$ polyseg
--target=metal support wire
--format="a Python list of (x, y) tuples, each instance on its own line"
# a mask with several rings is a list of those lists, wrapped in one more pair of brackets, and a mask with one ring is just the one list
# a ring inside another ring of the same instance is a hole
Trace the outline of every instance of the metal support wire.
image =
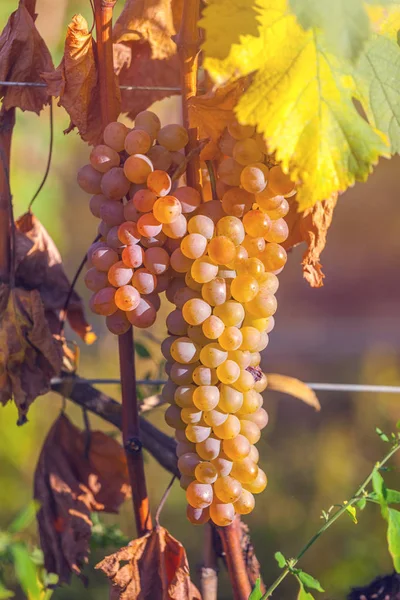
[[(139, 86), (119, 85), (120, 89), (131, 91), (162, 91), (181, 92), (181, 87), (159, 86)], [(0, 85), (4, 86), (15, 87), (33, 87), (46, 88), (48, 84), (40, 82), (24, 82), (4, 81), (0, 81)]]
[[(312, 389), (318, 391), (356, 392), (359, 393), (377, 393), (400, 394), (400, 386), (375, 385), (357, 384), (316, 383), (305, 383)], [(97, 378), (93, 379), (75, 378), (76, 383), (84, 382), (94, 385), (120, 385), (120, 379), (105, 379)], [(158, 379), (154, 380), (136, 380), (138, 385), (158, 386), (167, 383), (167, 380)], [(51, 380), (51, 384), (62, 384), (63, 378), (56, 377)]]

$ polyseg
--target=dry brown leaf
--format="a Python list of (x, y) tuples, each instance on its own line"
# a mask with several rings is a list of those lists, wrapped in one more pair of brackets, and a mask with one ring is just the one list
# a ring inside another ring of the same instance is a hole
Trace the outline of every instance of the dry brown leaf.
[(268, 387), (267, 389), (281, 392), (292, 396), (301, 400), (307, 404), (313, 407), (318, 411), (322, 408), (316, 395), (312, 389), (299, 379), (283, 375), (269, 373), (271, 374), (266, 374), (268, 381)]
[[(4, 81), (35, 82), (40, 81), (40, 76), (43, 71), (50, 71), (54, 69), (50, 53), (44, 41), (37, 30), (33, 19), (23, 0), (19, 4), (18, 9), (12, 13), (0, 37), (0, 80)], [(48, 100), (48, 95), (45, 88), (18, 86), (14, 87), (0, 86), (0, 98), (3, 98), (3, 105), (6, 110), (14, 107), (39, 113)]]
[[(150, 44), (144, 41), (114, 44), (114, 64), (119, 74), (119, 85), (154, 87), (180, 87), (180, 68), (177, 54), (165, 59), (152, 59), (152, 52)], [(155, 102), (180, 93), (179, 91), (161, 90), (121, 90), (121, 96), (122, 100), (121, 111), (128, 114), (130, 118), (134, 119), (138, 113), (149, 108)]]
[(189, 567), (185, 550), (181, 543), (171, 536), (165, 528), (159, 526), (147, 534), (133, 541), (127, 546), (107, 557), (96, 566), (104, 572), (112, 583), (112, 598), (118, 600), (201, 600), (200, 594), (190, 580)]
[(337, 195), (333, 195), (332, 197), (322, 202), (319, 202), (302, 213), (298, 213), (298, 204), (295, 198), (289, 199), (290, 206), (290, 210), (286, 218), (289, 228), (289, 238), (282, 244), (286, 249), (290, 249), (304, 240), (308, 247), (303, 257), (302, 265), (303, 267), (303, 275), (312, 287), (321, 287), (323, 284), (324, 275), (322, 271), (322, 266), (319, 259), (326, 243), (327, 232), (332, 221), (333, 212), (338, 199)]
[(179, 21), (179, 14), (182, 10), (182, 6), (181, 2), (178, 3), (173, 0), (127, 0), (121, 13), (115, 24), (113, 32), (114, 41), (117, 43), (122, 42), (148, 42), (151, 48), (151, 58), (156, 59), (166, 59), (176, 54), (176, 45), (172, 38), (176, 31), (175, 27)]
[[(93, 511), (117, 512), (120, 505), (130, 493), (125, 455), (120, 445), (102, 432), (91, 432), (90, 438), (71, 423), (65, 415), (61, 415), (54, 423), (44, 443), (35, 472), (34, 495), (41, 505), (37, 516), (42, 550), (43, 550), (46, 570), (59, 574), (60, 583), (69, 582), (72, 573), (81, 575), (81, 568), (87, 561), (92, 522), (89, 515)], [(89, 451), (87, 457), (84, 451), (89, 440)]]
[[(33, 214), (28, 212), (21, 216), (16, 222), (17, 233), (16, 240), (16, 280), (18, 285), (27, 289), (38, 289), (45, 308), (48, 313), (55, 312), (57, 317), (63, 308), (70, 289), (70, 283), (64, 271), (61, 256), (53, 240), (40, 222)], [(85, 318), (82, 301), (78, 294), (74, 290), (71, 295), (67, 316), (69, 323), (76, 333), (88, 344), (92, 343), (96, 338)], [(52, 327), (53, 332), (59, 335), (60, 331)]]
[[(47, 93), (59, 98), (59, 105), (64, 107), (71, 119), (71, 123), (65, 134), (77, 127), (83, 140), (91, 144), (96, 144), (102, 141), (102, 128), (99, 86), (96, 59), (95, 43), (86, 21), (81, 15), (75, 15), (68, 27), (62, 61), (55, 71), (41, 74), (48, 85)], [(116, 85), (117, 101), (120, 102), (119, 89)]]
[(233, 83), (216, 89), (212, 89), (203, 95), (194, 97), (188, 101), (190, 125), (199, 129), (199, 133), (200, 137), (210, 137), (214, 142), (218, 141), (224, 129), (234, 116), (233, 110), (239, 98), (245, 90), (247, 80), (243, 78)]
[(59, 374), (62, 362), (61, 344), (53, 337), (46, 319), (42, 302), (38, 290), (30, 291), (18, 288), (11, 289), (4, 284), (0, 284), (0, 401), (3, 405), (13, 398), (17, 406), (19, 415), (18, 424), (23, 424), (26, 420), (26, 416), (29, 407), (36, 397), (49, 391), (51, 378)]

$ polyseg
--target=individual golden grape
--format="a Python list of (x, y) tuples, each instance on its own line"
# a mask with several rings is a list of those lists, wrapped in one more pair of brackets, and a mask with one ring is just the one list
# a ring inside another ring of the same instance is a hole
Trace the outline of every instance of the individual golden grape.
[(231, 385), (224, 384), (220, 386), (220, 398), (218, 408), (228, 413), (236, 413), (241, 407), (243, 403), (243, 393), (231, 386)]
[(218, 478), (214, 484), (214, 492), (218, 499), (222, 502), (228, 503), (236, 501), (240, 496), (242, 489), (242, 484), (231, 476), (227, 476)]
[(203, 300), (198, 298), (194, 298), (187, 301), (184, 305), (182, 311), (183, 316), (186, 322), (190, 325), (196, 326), (202, 324), (211, 314), (211, 309), (210, 305)]
[(230, 289), (233, 298), (239, 302), (243, 303), (248, 302), (255, 298), (259, 290), (259, 285), (256, 279), (250, 275), (244, 273), (239, 275), (232, 281)]
[(188, 134), (185, 128), (178, 124), (170, 124), (165, 126), (160, 129), (157, 135), (157, 139), (158, 143), (166, 148), (170, 151), (176, 151), (180, 150), (186, 146), (189, 140)]
[(233, 503), (225, 503), (213, 502), (210, 506), (209, 511), (210, 517), (214, 524), (218, 526), (226, 526), (230, 525), (233, 521), (235, 516), (235, 509)]
[(215, 482), (218, 476), (217, 468), (210, 462), (200, 462), (197, 466), (195, 470), (195, 476), (196, 480), (202, 483), (211, 484)]
[(129, 155), (140, 154), (146, 154), (149, 150), (152, 144), (152, 139), (148, 132), (143, 129), (133, 129), (126, 135), (124, 146), (126, 151)]
[(212, 239), (214, 232), (214, 224), (213, 220), (209, 217), (201, 214), (199, 214), (190, 218), (188, 222), (188, 229), (189, 233), (195, 233), (200, 234), (208, 240)]
[(249, 454), (248, 455), (248, 456), (251, 460), (257, 464), (258, 464), (260, 456), (259, 457), (259, 452), (256, 446), (255, 445), (251, 445)]
[(249, 491), (245, 489), (242, 489), (241, 495), (235, 503), (234, 506), (236, 514), (244, 515), (248, 514), (252, 512), (255, 506), (255, 500), (253, 494)]
[(236, 119), (232, 119), (228, 125), (227, 129), (230, 135), (236, 140), (241, 140), (246, 138), (250, 138), (255, 132), (255, 127), (250, 125), (243, 125), (239, 123)]
[(244, 484), (244, 488), (253, 494), (257, 494), (263, 492), (267, 485), (267, 477), (263, 470), (259, 467), (258, 472), (256, 479), (249, 483)]
[(238, 364), (233, 361), (228, 359), (223, 363), (217, 367), (217, 375), (221, 383), (226, 384), (230, 384), (235, 382), (238, 378), (240, 374), (240, 368)]
[(194, 476), (196, 467), (201, 461), (198, 455), (194, 452), (189, 452), (181, 455), (178, 459), (178, 468), (181, 474), (185, 475)]
[(262, 407), (259, 407), (255, 412), (251, 413), (248, 412), (244, 417), (247, 420), (251, 421), (256, 424), (259, 428), (260, 430), (266, 427), (269, 419), (268, 414)]
[(219, 438), (224, 440), (229, 439), (236, 437), (239, 433), (241, 429), (241, 423), (235, 415), (229, 414), (227, 419), (221, 424), (213, 427), (213, 433)]
[(189, 504), (194, 508), (204, 508), (209, 507), (213, 499), (213, 489), (210, 484), (206, 484), (200, 483), (196, 480), (190, 483), (186, 491), (186, 497)]
[(160, 223), (165, 224), (170, 224), (174, 222), (181, 214), (182, 210), (181, 205), (178, 199), (170, 195), (166, 195), (166, 196), (158, 198), (153, 207), (153, 212), (154, 216)]
[(277, 219), (284, 218), (288, 213), (290, 209), (290, 205), (289, 204), (285, 198), (283, 198), (279, 205), (279, 206), (272, 210), (267, 211), (268, 215), (272, 221)]
[(196, 407), (186, 407), (181, 409), (181, 418), (183, 422), (189, 425), (190, 424), (196, 424), (200, 423), (203, 414), (201, 410), (200, 412)]
[(229, 359), (234, 360), (239, 365), (241, 369), (247, 369), (250, 365), (251, 360), (251, 356), (249, 351), (235, 350), (233, 351), (229, 351), (228, 355)]
[(278, 277), (274, 274), (270, 272), (266, 272), (259, 276), (258, 280), (259, 284), (259, 290), (261, 293), (266, 292), (273, 294), (275, 294), (279, 287), (279, 281)]
[(160, 145), (154, 145), (148, 152), (147, 154), (153, 165), (154, 169), (166, 171), (171, 167), (172, 161), (172, 157), (170, 152), (164, 146)]
[(251, 353), (251, 361), (249, 366), (252, 367), (258, 367), (261, 361), (261, 355), (259, 351), (254, 351), (252, 352)]
[(228, 268), (234, 270), (238, 269), (237, 268), (239, 264), (240, 265), (242, 261), (246, 260), (249, 256), (247, 249), (243, 246), (241, 245), (237, 245), (235, 251), (236, 249), (235, 258), (231, 262), (227, 264)]
[(220, 265), (224, 265), (232, 261), (236, 254), (235, 246), (231, 239), (225, 236), (218, 236), (209, 241), (208, 248), (207, 247), (208, 254), (211, 260)]
[(178, 188), (174, 191), (175, 197), (180, 201), (182, 209), (182, 213), (187, 214), (191, 213), (199, 207), (201, 203), (201, 197), (199, 192), (195, 188), (188, 186), (183, 186)]
[(289, 229), (287, 224), (285, 220), (281, 218), (271, 221), (271, 226), (267, 234), (265, 234), (265, 238), (268, 242), (272, 242), (280, 244), (285, 241), (288, 237), (289, 233)]
[(187, 517), (190, 522), (194, 525), (202, 525), (208, 522), (210, 518), (210, 513), (208, 507), (204, 508), (193, 508), (189, 503), (187, 506)]
[(218, 387), (211, 385), (205, 385), (196, 387), (193, 393), (193, 402), (196, 407), (200, 410), (205, 411), (210, 411), (217, 407), (219, 401), (220, 393)]
[(246, 166), (241, 173), (241, 185), (244, 189), (250, 193), (254, 194), (258, 194), (262, 192), (265, 188), (267, 184), (268, 178), (269, 170), (267, 166), (260, 162), (255, 162), (257, 163), (250, 164)]
[(220, 277), (216, 277), (210, 281), (203, 284), (201, 289), (201, 293), (203, 298), (206, 302), (212, 306), (223, 304), (227, 298), (227, 285), (225, 279)]
[(111, 285), (115, 287), (119, 287), (127, 284), (131, 281), (133, 273), (133, 269), (126, 267), (122, 261), (119, 261), (111, 266), (108, 272), (108, 281)]
[(156, 319), (157, 311), (155, 307), (149, 299), (148, 300), (149, 296), (145, 298), (141, 298), (137, 307), (133, 310), (127, 312), (127, 317), (131, 324), (135, 327), (143, 329), (146, 329), (153, 325)]
[(140, 295), (137, 289), (130, 285), (125, 285), (118, 288), (115, 292), (115, 303), (117, 307), (121, 310), (126, 311), (131, 311), (135, 309), (138, 305), (140, 301)]
[(211, 461), (216, 468), (218, 472), (219, 477), (224, 477), (229, 475), (231, 471), (233, 463), (222, 453), (220, 453), (220, 455), (216, 458)]
[(196, 282), (202, 284), (209, 282), (214, 279), (217, 275), (218, 271), (218, 267), (208, 256), (204, 256), (200, 258), (195, 260), (191, 268), (191, 275)]
[(224, 440), (222, 444), (223, 451), (230, 460), (234, 461), (242, 460), (250, 455), (251, 449), (251, 444), (245, 436), (238, 434), (237, 436), (231, 439)]
[(231, 475), (241, 483), (250, 483), (255, 480), (258, 474), (258, 468), (257, 464), (247, 457), (239, 461), (235, 461), (232, 468)]
[(240, 303), (233, 300), (229, 300), (224, 303), (215, 307), (213, 313), (221, 319), (224, 323), (226, 327), (236, 326), (235, 327), (240, 326), (244, 318), (245, 314), (244, 308)]
[(250, 301), (245, 304), (246, 311), (252, 315), (258, 317), (264, 317), (264, 318), (272, 316), (276, 312), (277, 308), (277, 303), (276, 298), (274, 295), (267, 292), (259, 293)]
[(124, 150), (124, 142), (129, 130), (123, 123), (115, 122), (110, 122), (105, 128), (103, 134), (104, 143), (113, 149), (117, 152)]
[(186, 436), (188, 440), (194, 443), (198, 443), (203, 441), (208, 438), (211, 433), (211, 427), (206, 426), (201, 420), (198, 424), (188, 424), (185, 430)]
[[(187, 407), (193, 407), (193, 394), (196, 388), (193, 384), (188, 384), (186, 385), (180, 385), (175, 389), (174, 394), (174, 400), (177, 405), (182, 408)], [(175, 363), (178, 364), (180, 363)]]
[(253, 237), (265, 237), (270, 229), (271, 225), (271, 221), (268, 215), (259, 210), (251, 210), (245, 214), (243, 218), (243, 223), (245, 230), (247, 234)]
[(239, 349), (243, 341), (243, 337), (239, 328), (235, 326), (230, 326), (225, 328), (224, 332), (222, 333), (218, 339), (219, 343), (224, 350), (231, 351)]
[(171, 179), (167, 172), (162, 170), (156, 169), (148, 175), (147, 180), (147, 185), (148, 189), (155, 193), (158, 197), (164, 197), (170, 193), (172, 184)]
[(217, 176), (219, 180), (226, 184), (230, 186), (239, 186), (241, 173), (244, 167), (238, 163), (231, 157), (227, 157), (221, 161), (218, 167), (217, 172)]
[(255, 383), (253, 375), (248, 371), (242, 368), (238, 379), (234, 383), (233, 385), (235, 388), (243, 393), (248, 391), (254, 388)]
[(211, 436), (204, 441), (195, 445), (196, 453), (204, 460), (209, 461), (214, 459), (218, 457), (220, 453), (221, 445), (221, 440), (220, 440), (213, 436)]
[(261, 431), (257, 424), (251, 421), (242, 419), (240, 421), (240, 433), (246, 437), (251, 444), (256, 444), (259, 440), (261, 436)]
[(187, 230), (187, 222), (185, 216), (181, 213), (174, 221), (170, 223), (162, 223), (162, 229), (167, 237), (173, 240), (179, 240), (186, 234)]
[(149, 174), (153, 171), (153, 165), (150, 159), (144, 154), (133, 154), (125, 161), (123, 169), (125, 175), (128, 180), (134, 183), (145, 183)]
[(262, 395), (257, 392), (253, 389), (247, 391), (243, 393), (243, 402), (241, 408), (237, 411), (237, 415), (242, 419), (242, 415), (246, 415), (246, 417), (259, 410), (263, 403)]
[(186, 364), (190, 364), (198, 361), (199, 357), (200, 349), (198, 345), (193, 342), (190, 338), (186, 337), (181, 337), (172, 341), (171, 348), (170, 347), (171, 356), (176, 362)]
[(255, 327), (245, 326), (241, 328), (241, 331), (243, 340), (240, 349), (243, 350), (247, 350), (251, 352), (255, 352), (260, 342), (261, 336), (260, 332)]
[(295, 188), (295, 183), (290, 179), (289, 175), (285, 174), (282, 170), (280, 166), (275, 166), (270, 169), (269, 178), (269, 186), (276, 194), (285, 195), (291, 194)]
[(152, 139), (156, 139), (157, 134), (161, 127), (161, 123), (159, 118), (154, 112), (148, 111), (142, 111), (136, 115), (135, 120), (135, 127), (147, 131), (152, 138)]
[(218, 382), (218, 378), (215, 369), (211, 369), (202, 365), (199, 365), (194, 369), (192, 377), (193, 380), (196, 385), (214, 385)]
[(154, 291), (157, 283), (157, 277), (145, 268), (140, 268), (135, 271), (132, 278), (132, 284), (141, 295), (149, 294)]
[(145, 237), (153, 237), (157, 235), (161, 232), (162, 226), (160, 222), (156, 219), (152, 213), (146, 213), (141, 216), (137, 222), (137, 229), (140, 234)]
[(204, 255), (207, 245), (207, 239), (202, 235), (197, 233), (193, 233), (185, 236), (182, 240), (180, 246), (181, 250), (185, 256), (191, 259), (195, 259), (199, 258)]
[(205, 366), (211, 368), (216, 368), (225, 361), (228, 357), (227, 352), (217, 343), (213, 342), (204, 346), (200, 351), (200, 362)]
[(263, 159), (263, 154), (259, 148), (255, 140), (249, 138), (241, 140), (238, 140), (233, 148), (233, 157), (235, 161), (244, 166), (250, 165), (252, 163), (257, 163)]
[(115, 301), (115, 291), (112, 287), (107, 287), (97, 291), (92, 297), (90, 303), (91, 310), (97, 314), (104, 316), (110, 316), (116, 312), (118, 307)]
[(110, 147), (106, 145), (101, 144), (94, 147), (91, 152), (90, 157), (90, 162), (93, 168), (101, 173), (105, 173), (114, 167), (119, 167), (120, 163), (120, 158), (118, 153)]
[(227, 215), (241, 218), (251, 209), (255, 199), (253, 195), (241, 188), (237, 187), (231, 187), (224, 195), (221, 202), (223, 209)]
[(214, 315), (210, 315), (202, 324), (202, 330), (205, 336), (209, 339), (213, 340), (217, 340), (223, 332), (225, 328), (223, 321), (218, 317)]

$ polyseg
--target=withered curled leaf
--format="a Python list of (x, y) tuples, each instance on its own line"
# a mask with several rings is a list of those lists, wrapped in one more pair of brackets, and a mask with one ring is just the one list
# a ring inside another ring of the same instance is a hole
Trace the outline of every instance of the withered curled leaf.
[[(58, 318), (58, 312), (62, 311), (68, 294), (70, 290), (70, 284), (63, 267), (61, 256), (54, 242), (47, 231), (36, 217), (29, 212), (21, 216), (16, 222), (16, 278), (17, 284), (29, 290), (34, 289), (39, 290), (48, 318), (50, 312), (55, 312)], [(78, 294), (74, 290), (71, 295), (67, 313), (67, 317), (73, 330), (87, 343), (91, 343), (97, 338), (85, 318), (82, 301)], [(56, 323), (58, 319), (50, 319)], [(61, 333), (53, 329), (53, 333)]]
[[(36, 28), (34, 20), (26, 6), (24, 0), (20, 0), (18, 9), (10, 15), (9, 19), (0, 37), (0, 80), (14, 82), (38, 82), (43, 71), (52, 72), (54, 68), (49, 50)], [(14, 107), (39, 113), (48, 100), (48, 95), (45, 88), (20, 86), (0, 86), (0, 98), (3, 98), (3, 105), (6, 110)]]
[(148, 533), (132, 542), (127, 546), (108, 556), (96, 566), (106, 574), (112, 585), (112, 598), (116, 600), (201, 600), (200, 594), (190, 580), (189, 566), (185, 550), (181, 543), (171, 536), (165, 528), (158, 526)]
[[(47, 93), (59, 98), (59, 105), (64, 107), (71, 119), (71, 124), (66, 133), (77, 127), (82, 139), (90, 144), (96, 144), (102, 142), (102, 127), (98, 76), (96, 60), (95, 43), (84, 18), (79, 14), (74, 16), (68, 27), (64, 50), (64, 54), (60, 64), (54, 71), (41, 74), (48, 85)], [(120, 101), (119, 89), (116, 85), (117, 101)]]
[(312, 207), (302, 212), (298, 212), (298, 204), (294, 197), (288, 199), (290, 206), (290, 210), (286, 218), (289, 228), (289, 238), (282, 244), (287, 250), (304, 241), (308, 247), (303, 257), (302, 265), (304, 277), (312, 287), (321, 287), (323, 284), (324, 275), (322, 271), (322, 266), (320, 262), (320, 256), (325, 246), (326, 242), (327, 232), (331, 224), (334, 209), (339, 197), (335, 194), (330, 198), (322, 202), (318, 202)]
[(6, 284), (0, 284), (0, 401), (4, 406), (9, 400), (14, 399), (19, 415), (18, 423), (23, 424), (26, 420), (26, 416), (29, 407), (36, 397), (49, 391), (51, 378), (60, 373), (62, 362), (61, 344), (53, 336), (45, 317), (44, 308), (38, 291), (19, 288), (10, 289)]
[(87, 561), (92, 523), (90, 517), (91, 512), (96, 511), (117, 512), (120, 505), (130, 493), (125, 455), (121, 446), (115, 441), (100, 431), (82, 432), (71, 423), (65, 415), (60, 415), (51, 428), (43, 446), (36, 469), (34, 483), (34, 496), (41, 506), (37, 516), (41, 543), (46, 569), (59, 575), (60, 583), (68, 582), (73, 573), (81, 576), (81, 568)]
[(321, 409), (319, 401), (314, 391), (306, 384), (299, 379), (279, 374), (267, 373), (268, 385), (267, 389), (276, 391), (290, 395), (301, 400), (318, 411)]

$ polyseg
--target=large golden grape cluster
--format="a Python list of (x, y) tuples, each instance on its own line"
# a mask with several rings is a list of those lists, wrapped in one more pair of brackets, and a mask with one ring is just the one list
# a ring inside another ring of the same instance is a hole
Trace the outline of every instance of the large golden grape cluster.
[(287, 215), (289, 208), (286, 198), (295, 193), (294, 184), (277, 165), (269, 165), (265, 144), (254, 128), (232, 121), (220, 140), (220, 149), (225, 158), (218, 165), (214, 199), (204, 202), (199, 192), (188, 186), (174, 188), (170, 173), (184, 159), (180, 151), (188, 142), (187, 130), (176, 124), (161, 128), (157, 116), (147, 111), (139, 115), (131, 132), (119, 123), (111, 123), (104, 132), (105, 144), (92, 149), (91, 164), (83, 168), (77, 178), (82, 188), (94, 194), (90, 203), (92, 212), (102, 219), (99, 230), (102, 237), (89, 251), (90, 268), (86, 274), (86, 284), (94, 293), (91, 304), (95, 312), (106, 315), (108, 328), (119, 335), (130, 326), (147, 327), (155, 321), (161, 291), (175, 307), (167, 318), (168, 336), (162, 344), (168, 380), (162, 391), (163, 398), (170, 404), (165, 413), (166, 422), (175, 429), (181, 486), (186, 490), (189, 521), (200, 524), (210, 519), (219, 526), (230, 525), (236, 513), (247, 514), (254, 509), (254, 495), (263, 491), (267, 483), (266, 475), (258, 465), (259, 456), (255, 445), (268, 421), (261, 394), (267, 386), (267, 379), (260, 369), (260, 353), (268, 344), (268, 334), (273, 328), (279, 274), (288, 258), (281, 244), (288, 237)]

